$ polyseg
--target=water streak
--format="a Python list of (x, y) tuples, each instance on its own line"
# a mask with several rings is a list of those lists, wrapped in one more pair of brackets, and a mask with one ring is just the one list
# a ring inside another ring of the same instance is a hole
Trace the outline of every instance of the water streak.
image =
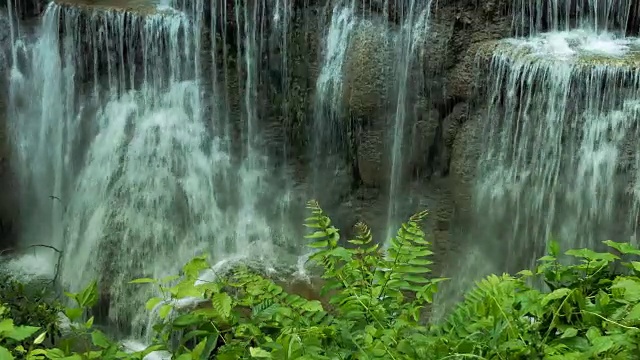
[(633, 0), (516, 0), (513, 5), (514, 17), (514, 23), (517, 33), (522, 34), (528, 33), (534, 35), (542, 31), (565, 31), (575, 28), (582, 28), (597, 31), (616, 31), (623, 34), (631, 15)]
[(312, 176), (314, 196), (326, 195), (327, 179), (334, 179), (333, 175), (337, 173), (344, 164), (344, 160), (339, 157), (345, 154), (345, 145), (348, 141), (346, 135), (347, 123), (343, 111), (343, 68), (351, 34), (357, 22), (354, 12), (355, 3), (345, 4), (338, 2), (333, 9), (330, 24), (325, 37), (322, 66), (316, 82), (314, 98), (314, 120), (312, 138)]
[(130, 13), (108, 9), (95, 10), (50, 4), (45, 12), (37, 43), (33, 45), (24, 81), (12, 81), (12, 106), (16, 110), (11, 120), (18, 158), (17, 172), (21, 178), (24, 222), (23, 243), (42, 242), (64, 249), (62, 280), (69, 291), (76, 291), (98, 277), (102, 294), (110, 298), (109, 318), (117, 324), (129, 327), (135, 337), (144, 334), (148, 318), (139, 309), (151, 294), (126, 283), (136, 277), (160, 277), (178, 273), (181, 265), (196, 254), (209, 253), (214, 261), (232, 256), (249, 257), (256, 261), (286, 263), (272, 239), (277, 238), (286, 243), (294, 233), (283, 224), (282, 213), (273, 213), (274, 204), (280, 206), (281, 195), (265, 177), (267, 159), (260, 149), (257, 102), (259, 38), (258, 7), (236, 11), (236, 19), (243, 17), (248, 36), (241, 58), (247, 71), (243, 101), (242, 129), (246, 129), (242, 152), (234, 153), (230, 144), (231, 116), (227, 113), (205, 112), (206, 104), (202, 93), (209, 86), (230, 99), (227, 88), (202, 82), (202, 23), (191, 16), (201, 17), (204, 3), (200, 0), (187, 7), (184, 12), (168, 9), (155, 13)]
[(396, 230), (399, 219), (400, 199), (401, 189), (403, 185), (405, 166), (405, 135), (410, 103), (409, 98), (411, 90), (409, 86), (417, 50), (423, 45), (425, 35), (428, 30), (431, 11), (431, 0), (422, 3), (414, 0), (410, 0), (407, 6), (406, 13), (401, 23), (400, 33), (398, 35), (396, 47), (396, 59), (394, 91), (395, 95), (395, 112), (393, 119), (390, 159), (391, 171), (389, 183), (389, 198), (387, 214), (387, 239), (391, 239)]

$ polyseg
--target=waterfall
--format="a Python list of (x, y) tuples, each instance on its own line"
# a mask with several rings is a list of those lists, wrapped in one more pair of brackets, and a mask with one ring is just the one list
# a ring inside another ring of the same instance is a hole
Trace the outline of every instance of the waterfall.
[(542, 31), (566, 31), (575, 27), (597, 31), (616, 31), (624, 33), (630, 18), (633, 0), (517, 0), (513, 2), (514, 22), (516, 32), (520, 34), (535, 34)]
[(522, 39), (500, 46), (494, 54), (489, 77), (490, 100), (486, 117), (486, 147), (481, 158), (477, 196), (478, 211), (483, 213), (482, 227), (490, 230), (491, 234), (502, 239), (501, 247), (506, 250), (506, 266), (511, 269), (519, 268), (543, 254), (547, 240), (553, 237), (559, 239), (565, 248), (598, 247), (601, 240), (612, 238), (623, 240), (625, 222), (619, 215), (630, 203), (624, 199), (625, 180), (618, 171), (630, 140), (637, 136), (638, 106), (640, 72), (631, 68), (584, 60), (590, 58), (576, 49), (578, 55), (568, 58), (570, 51), (531, 53), (541, 49)]
[(323, 53), (322, 66), (315, 85), (313, 131), (311, 138), (312, 146), (312, 164), (312, 187), (314, 196), (321, 196), (333, 191), (327, 191), (327, 187), (331, 187), (337, 173), (345, 167), (346, 161), (341, 156), (345, 154), (345, 145), (349, 141), (346, 136), (348, 124), (343, 112), (343, 68), (351, 34), (356, 23), (354, 11), (355, 4), (348, 1), (346, 5), (339, 1), (333, 8), (330, 24), (325, 36)]
[(486, 80), (487, 110), (483, 123), (485, 140), (475, 187), (478, 229), (475, 237), (487, 239), (488, 252), (501, 252), (505, 254), (497, 266), (511, 270), (534, 265), (535, 259), (543, 254), (547, 242), (554, 238), (560, 240), (564, 248), (598, 247), (601, 241), (610, 238), (625, 240), (632, 234), (636, 225), (630, 214), (635, 200), (629, 196), (633, 186), (626, 168), (633, 168), (628, 159), (633, 152), (632, 139), (637, 136), (638, 106), (640, 74), (635, 54), (640, 49), (636, 39), (628, 38), (614, 29), (625, 26), (631, 3), (625, 0), (591, 0), (576, 8), (577, 2), (557, 1), (519, 2), (538, 13), (528, 12), (533, 30), (541, 30), (540, 14), (544, 8), (548, 27), (552, 31), (529, 37), (502, 40), (495, 49)]
[(123, 12), (115, 8), (49, 4), (43, 16), (37, 42), (32, 46), (23, 81), (11, 78), (13, 115), (10, 119), (17, 159), (16, 171), (21, 180), (22, 230), (22, 244), (41, 243), (56, 246), (64, 251), (61, 279), (66, 289), (76, 292), (93, 279), (99, 279), (101, 292), (110, 298), (109, 318), (140, 336), (147, 325), (147, 317), (140, 309), (152, 293), (126, 283), (136, 277), (160, 277), (178, 273), (181, 266), (194, 255), (206, 253), (215, 261), (233, 256), (268, 264), (296, 263), (283, 257), (291, 251), (278, 246), (291, 244), (295, 234), (275, 209), (287, 206), (283, 192), (267, 175), (267, 158), (259, 138), (257, 89), (260, 82), (258, 61), (262, 35), (259, 19), (265, 7), (235, 8), (234, 16), (244, 24), (244, 45), (239, 56), (247, 77), (236, 74), (243, 82), (241, 128), (245, 136), (239, 152), (231, 141), (233, 128), (229, 88), (224, 85), (231, 81), (228, 68), (220, 68), (214, 60), (214, 82), (203, 81), (203, 54), (207, 52), (202, 41), (204, 1), (188, 3), (184, 11), (163, 7), (153, 10)]
[(431, 11), (431, 0), (422, 3), (414, 0), (409, 0), (400, 26), (400, 31), (396, 40), (395, 79), (394, 88), (395, 104), (391, 104), (395, 109), (393, 116), (391, 135), (390, 165), (391, 169), (389, 184), (389, 197), (387, 213), (387, 233), (385, 239), (389, 240), (393, 237), (399, 222), (402, 189), (404, 182), (406, 144), (405, 136), (407, 119), (410, 115), (409, 110), (410, 103), (409, 98), (411, 90), (409, 86), (417, 50), (423, 45), (425, 34), (428, 30)]

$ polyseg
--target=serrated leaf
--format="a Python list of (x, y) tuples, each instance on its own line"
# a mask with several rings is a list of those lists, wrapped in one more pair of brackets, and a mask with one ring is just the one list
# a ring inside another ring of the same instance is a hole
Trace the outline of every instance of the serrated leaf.
[(640, 255), (640, 250), (628, 243), (615, 242), (611, 240), (607, 240), (603, 242), (603, 243), (619, 251), (620, 253), (625, 254)]
[(550, 293), (543, 297), (542, 301), (542, 305), (545, 305), (552, 301), (562, 298), (568, 295), (572, 290), (568, 288), (559, 288)]
[(212, 298), (212, 304), (218, 313), (225, 319), (231, 317), (232, 304), (233, 302), (231, 297), (226, 293), (217, 293)]
[(257, 348), (251, 347), (249, 348), (250, 352), (250, 355), (254, 358), (272, 358), (271, 354), (267, 351), (261, 348)]
[(323, 307), (321, 302), (317, 300), (310, 300), (312, 301), (307, 301), (303, 304), (302, 309), (305, 311), (314, 312), (323, 311)]
[(614, 342), (612, 338), (609, 336), (600, 336), (602, 337), (597, 337), (592, 340), (592, 344), (593, 348), (591, 349), (595, 355), (605, 352), (612, 348), (614, 346)]
[(640, 322), (640, 303), (636, 303), (632, 308), (627, 315), (625, 319), (627, 321), (631, 322), (636, 323)]
[(329, 235), (327, 232), (323, 231), (316, 231), (311, 234), (305, 236), (306, 239), (320, 239), (328, 237)]
[(615, 282), (611, 287), (613, 289), (618, 289), (623, 290), (623, 296), (626, 301), (632, 302), (636, 302), (640, 301), (640, 282), (629, 278), (618, 278)]

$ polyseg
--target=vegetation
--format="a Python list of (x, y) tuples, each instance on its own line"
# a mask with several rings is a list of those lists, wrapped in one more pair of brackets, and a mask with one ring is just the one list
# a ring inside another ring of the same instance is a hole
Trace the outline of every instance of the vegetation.
[[(553, 243), (548, 255), (540, 259), (537, 271), (523, 271), (515, 275), (492, 275), (479, 282), (445, 320), (435, 323), (425, 322), (426, 312), (442, 279), (429, 276), (430, 245), (420, 227), (426, 212), (415, 214), (402, 226), (386, 252), (373, 242), (368, 226), (361, 224), (356, 225), (356, 237), (348, 248), (339, 246), (339, 233), (315, 202), (309, 202), (310, 215), (305, 225), (314, 231), (308, 237), (315, 252), (310, 260), (320, 271), (325, 282), (323, 292), (329, 299), (328, 304), (287, 293), (272, 281), (247, 268), (239, 267), (212, 282), (196, 282), (202, 271), (210, 267), (204, 257), (195, 258), (185, 265), (181, 275), (165, 279), (138, 279), (131, 282), (140, 286), (155, 286), (163, 296), (149, 300), (146, 307), (158, 315), (153, 344), (143, 352), (128, 353), (101, 332), (92, 328), (93, 318), (87, 318), (85, 310), (97, 302), (97, 291), (95, 282), (80, 294), (69, 294), (76, 306), (63, 310), (73, 322), (72, 333), (78, 336), (45, 345), (45, 338), (50, 328), (3, 305), (0, 309), (0, 359), (141, 359), (152, 351), (168, 351), (176, 359), (547, 359), (640, 359), (640, 264), (637, 260), (640, 250), (625, 243), (605, 242), (611, 251), (600, 253), (587, 249), (571, 250), (562, 255)], [(177, 308), (174, 301), (193, 296), (204, 298), (209, 305), (186, 311)], [(83, 347), (72, 343), (83, 336), (92, 340)], [(531, 285), (543, 281), (549, 290), (542, 291)]]

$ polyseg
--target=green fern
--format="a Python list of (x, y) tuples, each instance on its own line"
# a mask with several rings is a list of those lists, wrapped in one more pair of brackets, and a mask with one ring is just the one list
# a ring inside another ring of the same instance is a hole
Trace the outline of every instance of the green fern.
[(420, 225), (429, 212), (423, 211), (411, 216), (408, 222), (402, 224), (396, 235), (392, 240), (388, 251), (388, 256), (383, 267), (376, 272), (376, 280), (382, 285), (376, 294), (380, 297), (390, 297), (402, 300), (404, 292), (415, 293), (417, 298), (431, 303), (433, 295), (437, 290), (437, 283), (445, 279), (431, 279), (427, 276), (431, 271), (429, 267), (433, 262), (428, 258), (433, 254), (430, 248), (431, 244), (425, 239), (425, 234)]

